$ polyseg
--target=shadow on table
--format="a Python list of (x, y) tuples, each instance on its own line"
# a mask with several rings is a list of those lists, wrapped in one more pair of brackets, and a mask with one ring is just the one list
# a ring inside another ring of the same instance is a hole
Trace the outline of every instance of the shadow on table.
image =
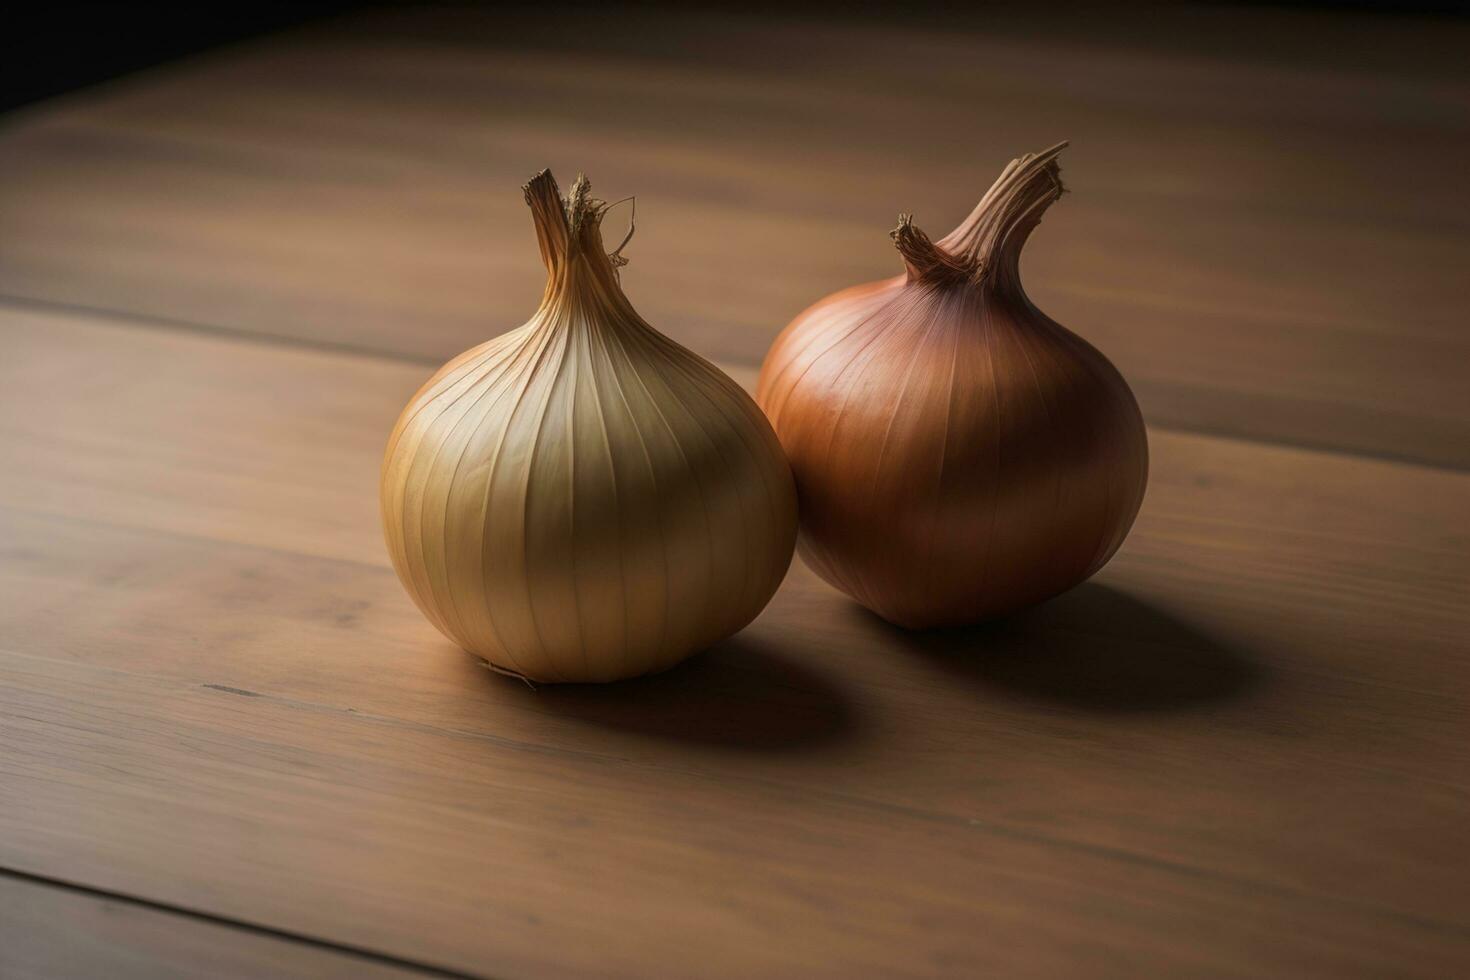
[(1006, 693), (1094, 712), (1143, 712), (1176, 710), (1240, 698), (1264, 681), (1261, 665), (1171, 614), (1108, 586), (1087, 583), (1038, 607), (992, 623), (969, 628), (913, 632), (895, 627), (859, 608), (866, 629), (883, 632), (886, 640), (943, 669), (958, 681), (988, 693)]
[(760, 643), (736, 636), (663, 673), (607, 685), (540, 685), (532, 689), (508, 678), (498, 679), (517, 689), (506, 694), (541, 709), (603, 726), (671, 740), (693, 742), (738, 750), (764, 752), (789, 750), (837, 740), (854, 729), (855, 719), (851, 705), (826, 677)]

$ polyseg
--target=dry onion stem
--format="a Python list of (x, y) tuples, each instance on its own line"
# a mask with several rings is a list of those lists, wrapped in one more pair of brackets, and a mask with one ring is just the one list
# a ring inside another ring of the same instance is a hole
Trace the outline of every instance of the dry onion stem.
[(769, 424), (747, 394), (719, 370), (652, 329), (636, 314), (618, 283), (619, 255), (604, 254), (599, 225), (608, 205), (591, 197), (584, 177), (563, 200), (550, 172), (542, 172), (524, 187), (549, 277), (541, 306), (528, 323), (460, 355), (440, 369), (408, 404), (391, 435), (382, 471), (381, 500), (386, 540), (397, 573), (419, 608), (447, 637), (504, 671), (539, 681), (606, 681), (660, 670), (742, 628), (765, 606), (789, 567), (796, 534), (796, 502), (791, 473)]
[(1135, 401), (1123, 378), (1100, 352), (1041, 313), (1021, 289), (1018, 266), (1022, 247), (1044, 211), (1063, 193), (1056, 158), (1065, 144), (1013, 161), (963, 224), (936, 243), (904, 217), (892, 235), (908, 270), (904, 276), (835, 293), (798, 316), (777, 339), (764, 364), (756, 397), (773, 422), (795, 473), (802, 507), (801, 552), (820, 575), (893, 623), (916, 628), (975, 622), (1053, 596), (1094, 574), (1118, 549), (1141, 504), (1147, 473), (1146, 433)]

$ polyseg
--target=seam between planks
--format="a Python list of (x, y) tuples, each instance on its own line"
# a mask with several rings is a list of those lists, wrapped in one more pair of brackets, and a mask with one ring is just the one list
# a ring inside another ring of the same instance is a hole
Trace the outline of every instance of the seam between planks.
[(112, 308), (4, 293), (0, 293), (0, 307), (44, 313), (63, 314), (88, 317), (110, 327), (151, 329), (194, 334), (291, 351), (307, 351), (344, 355), (367, 359), (437, 368), (443, 363), (442, 359), (418, 356), (339, 342), (317, 340), (256, 331), (240, 327), (219, 326), (186, 319), (138, 313)]
[[(1442, 935), (1470, 940), (1470, 926), (1331, 895), (1281, 886), (1249, 877), (1136, 853), (1130, 850), (1057, 837), (986, 820), (840, 792), (748, 776), (717, 775), (699, 769), (644, 762), (619, 756), (530, 742), (491, 733), (443, 726), (320, 702), (309, 701), (177, 677), (80, 663), (66, 664), (84, 670), (159, 681), (185, 689), (196, 688), (235, 697), (257, 700), (290, 710), (298, 710), (460, 740), (484, 742), (514, 752), (579, 760), (594, 765), (608, 765), (729, 785), (733, 782), (776, 792), (792, 798), (824, 801), (833, 805), (935, 824), (966, 828), (974, 832), (1082, 854), (1100, 859), (1299, 901), (1324, 903)], [(0, 654), (16, 659), (56, 663), (53, 658), (0, 647)]]
[(84, 895), (106, 901), (117, 902), (169, 915), (182, 917), (255, 935), (332, 952), (348, 957), (392, 966), (426, 976), (456, 980), (492, 980), (487, 975), (467, 973), (362, 947), (160, 901), (137, 895), (111, 890), (11, 867), (0, 866), (0, 876), (37, 885)]
[[(437, 369), (448, 359), (415, 355), (377, 348), (255, 331), (247, 328), (220, 326), (187, 319), (137, 313), (119, 309), (33, 297), (10, 293), (0, 293), (0, 307), (44, 313), (85, 316), (103, 325), (117, 329), (150, 329), (192, 334), (287, 351), (305, 351), (342, 355), (371, 360)], [(1266, 438), (1223, 431), (1216, 428), (1145, 419), (1149, 430), (1208, 437), (1254, 446), (1274, 447), (1352, 459), (1375, 461), (1452, 473), (1470, 473), (1470, 466), (1386, 451), (1349, 448), (1328, 444), (1280, 438)], [(760, 363), (722, 360), (713, 362), (723, 370), (732, 367), (753, 371), (759, 369)]]

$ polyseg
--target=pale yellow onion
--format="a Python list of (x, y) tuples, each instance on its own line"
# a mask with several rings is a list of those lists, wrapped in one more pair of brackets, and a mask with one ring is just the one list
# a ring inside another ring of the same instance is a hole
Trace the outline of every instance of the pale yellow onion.
[(423, 613), (446, 636), (500, 670), (541, 682), (608, 681), (663, 669), (741, 629), (761, 611), (783, 578), (792, 557), (796, 533), (796, 497), (790, 469), (762, 412), (731, 378), (644, 323), (623, 294), (616, 269), (623, 259), (605, 254), (598, 225), (608, 206), (590, 197), (583, 177), (564, 200), (548, 171), (524, 187), (549, 276), (541, 306), (528, 323), (450, 360), (409, 402), (390, 437), (382, 472), (381, 499), (386, 542), (397, 574)]

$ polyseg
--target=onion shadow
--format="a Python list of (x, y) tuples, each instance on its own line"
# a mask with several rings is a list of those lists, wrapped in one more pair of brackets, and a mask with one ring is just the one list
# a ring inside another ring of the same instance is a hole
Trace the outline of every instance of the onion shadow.
[(508, 677), (496, 678), (517, 690), (505, 692), (528, 707), (557, 714), (595, 725), (657, 738), (756, 753), (803, 749), (839, 740), (856, 729), (856, 714), (850, 702), (832, 682), (807, 666), (776, 651), (767, 644), (738, 634), (662, 673), (606, 684), (529, 685)]
[(1009, 617), (972, 627), (927, 631), (906, 631), (862, 609), (862, 618), (869, 629), (885, 631), (885, 638), (977, 690), (1096, 713), (1160, 712), (1185, 710), (1244, 698), (1266, 681), (1264, 667), (1243, 653), (1231, 649), (1186, 621), (1145, 601), (1105, 585), (1086, 582), (1059, 597)]

